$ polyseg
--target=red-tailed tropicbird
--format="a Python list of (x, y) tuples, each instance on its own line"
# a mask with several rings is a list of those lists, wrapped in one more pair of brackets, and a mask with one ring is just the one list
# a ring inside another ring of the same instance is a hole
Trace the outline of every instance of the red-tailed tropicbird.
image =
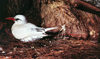
[(40, 39), (46, 36), (48, 36), (45, 32), (55, 29), (57, 29), (57, 27), (48, 28), (44, 28), (38, 27), (35, 25), (31, 23), (28, 23), (24, 15), (17, 15), (14, 17), (10, 17), (5, 19), (12, 20), (14, 21), (14, 24), (13, 24), (11, 29), (12, 33), (15, 38), (20, 40), (24, 42), (34, 41), (35, 40)]

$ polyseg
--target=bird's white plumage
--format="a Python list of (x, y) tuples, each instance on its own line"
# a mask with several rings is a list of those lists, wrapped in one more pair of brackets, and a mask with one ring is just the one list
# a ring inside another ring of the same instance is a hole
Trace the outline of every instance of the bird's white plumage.
[[(29, 23), (28, 24), (25, 18), (25, 16), (21, 15), (17, 15), (14, 17), (15, 21), (15, 22), (12, 27), (11, 29), (12, 33), (15, 38), (20, 40), (24, 42), (28, 42), (31, 41), (42, 38), (46, 36), (48, 36), (45, 32), (50, 30), (57, 29), (57, 27), (48, 28), (44, 28), (38, 27), (36, 25)], [(17, 19), (19, 19), (19, 20), (15, 20)]]

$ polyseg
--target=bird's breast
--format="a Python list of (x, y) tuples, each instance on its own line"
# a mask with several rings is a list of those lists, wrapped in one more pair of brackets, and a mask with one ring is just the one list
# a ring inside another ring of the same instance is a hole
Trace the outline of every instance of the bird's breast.
[(30, 29), (30, 28), (23, 26), (13, 26), (11, 30), (12, 30), (12, 33), (15, 38), (20, 39), (27, 37), (31, 35), (32, 35), (32, 31), (28, 29)]

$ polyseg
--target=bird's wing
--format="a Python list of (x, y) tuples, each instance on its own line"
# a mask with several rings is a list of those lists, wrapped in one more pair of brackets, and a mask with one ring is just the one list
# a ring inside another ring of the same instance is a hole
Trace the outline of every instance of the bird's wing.
[(25, 24), (29, 27), (31, 27), (32, 30), (36, 30), (38, 32), (45, 32), (56, 29), (59, 27), (55, 27), (47, 28), (37, 27), (36, 25), (29, 23)]
[(29, 23), (27, 23), (26, 26), (31, 28), (32, 31), (42, 32), (45, 31), (45, 28), (37, 27), (36, 25)]
[(39, 28), (37, 26), (31, 23), (28, 23), (24, 26), (27, 26), (33, 28)]
[(45, 35), (45, 28), (37, 27), (36, 25), (29, 23), (24, 26), (27, 27), (29, 32), (31, 32), (32, 35), (38, 35), (40, 34), (43, 35), (41, 34)]

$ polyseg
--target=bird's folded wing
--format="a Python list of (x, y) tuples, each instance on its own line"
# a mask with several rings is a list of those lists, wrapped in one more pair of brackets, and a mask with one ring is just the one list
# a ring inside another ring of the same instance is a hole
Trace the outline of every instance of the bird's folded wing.
[(31, 28), (39, 28), (37, 26), (31, 23), (28, 23), (25, 25)]

